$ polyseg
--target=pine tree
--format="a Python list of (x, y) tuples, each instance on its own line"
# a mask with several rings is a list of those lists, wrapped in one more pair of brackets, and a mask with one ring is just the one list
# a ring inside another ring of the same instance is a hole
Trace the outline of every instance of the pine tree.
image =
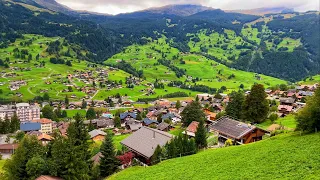
[(121, 121), (119, 116), (116, 116), (114, 120), (114, 125), (115, 127), (120, 128), (121, 126)]
[(202, 120), (201, 120), (198, 125), (197, 130), (195, 134), (195, 140), (196, 144), (199, 149), (206, 148), (207, 146), (207, 133), (204, 125), (204, 121)]
[(81, 109), (86, 109), (87, 107), (87, 103), (83, 98), (82, 102)]
[(89, 150), (88, 152), (89, 146), (88, 141), (90, 138), (87, 130), (86, 127), (83, 122), (83, 118), (78, 112), (75, 116), (75, 121), (70, 124), (68, 129), (67, 130), (68, 137), (67, 139), (68, 149), (68, 153), (64, 156), (66, 156), (65, 159), (66, 169), (63, 173), (65, 174), (62, 177), (65, 179), (84, 179), (86, 180), (90, 178), (89, 174), (92, 166), (92, 163), (90, 159), (91, 157)]
[(50, 97), (48, 93), (44, 93), (43, 98), (44, 101), (49, 101), (50, 99)]
[(226, 109), (226, 114), (232, 117), (240, 119), (242, 118), (243, 105), (245, 98), (244, 93), (240, 92), (242, 91), (237, 92), (233, 91), (230, 95), (230, 101), (227, 106)]
[(110, 175), (117, 171), (118, 167), (120, 164), (118, 160), (115, 156), (115, 152), (111, 134), (107, 134), (105, 137), (104, 141), (101, 146), (101, 152), (102, 156), (100, 160), (100, 166), (99, 164), (100, 169), (100, 173), (102, 177), (105, 177)]
[(178, 109), (181, 108), (181, 102), (179, 100), (176, 102), (176, 106), (174, 106)]
[(267, 99), (266, 98), (267, 96), (264, 89), (263, 85), (259, 84), (254, 84), (256, 85), (253, 85), (250, 93), (246, 98), (244, 102), (243, 109), (244, 120), (258, 123), (263, 122), (267, 117), (269, 110), (269, 104)]
[(199, 102), (197, 101), (195, 101), (185, 107), (181, 114), (182, 118), (182, 122), (184, 126), (188, 126), (192, 121), (196, 121), (198, 122), (202, 120), (205, 120), (205, 115)]
[(66, 105), (69, 105), (69, 100), (67, 94), (65, 97), (65, 101), (64, 101)]
[(10, 133), (11, 128), (10, 124), (11, 125), (10, 119), (9, 119), (7, 115), (6, 114), (5, 118), (3, 126), (4, 126), (4, 134)]
[(95, 119), (96, 117), (96, 113), (94, 109), (95, 108), (90, 107), (87, 111), (86, 114), (86, 118), (89, 120)]
[(20, 122), (18, 118), (16, 113), (15, 112), (11, 119), (11, 123), (10, 121), (11, 125), (10, 124), (11, 129), (10, 132), (13, 133), (20, 129)]
[(162, 153), (162, 148), (158, 145), (155, 150), (154, 153), (151, 158), (151, 164), (154, 165), (160, 162), (161, 161)]

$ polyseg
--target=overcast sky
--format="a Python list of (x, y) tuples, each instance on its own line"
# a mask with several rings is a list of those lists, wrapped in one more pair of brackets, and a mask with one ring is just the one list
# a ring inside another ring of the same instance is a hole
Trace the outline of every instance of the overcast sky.
[(319, 10), (319, 0), (56, 0), (56, 1), (69, 7), (76, 10), (86, 10), (96, 12), (111, 14), (116, 14), (136, 11), (141, 10), (152, 7), (158, 7), (170, 4), (199, 4), (215, 8), (219, 8), (225, 10), (246, 9), (250, 9), (264, 7), (288, 7), (293, 8), (297, 11)]

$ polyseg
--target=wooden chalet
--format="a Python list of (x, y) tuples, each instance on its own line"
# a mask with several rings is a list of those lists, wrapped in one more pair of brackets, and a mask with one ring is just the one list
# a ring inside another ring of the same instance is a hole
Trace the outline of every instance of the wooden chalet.
[(250, 124), (247, 124), (236, 120), (228, 116), (224, 116), (212, 123), (210, 126), (211, 131), (217, 132), (219, 135), (219, 140), (222, 141), (229, 139), (233, 140), (236, 144), (246, 144), (257, 141), (262, 140), (262, 136), (269, 131), (266, 131)]
[(129, 151), (135, 154), (135, 157), (145, 164), (150, 164), (151, 162), (151, 158), (154, 153), (154, 152), (158, 145), (162, 147), (174, 137), (170, 134), (166, 132), (144, 126), (122, 141), (121, 142), (122, 145), (126, 147)]

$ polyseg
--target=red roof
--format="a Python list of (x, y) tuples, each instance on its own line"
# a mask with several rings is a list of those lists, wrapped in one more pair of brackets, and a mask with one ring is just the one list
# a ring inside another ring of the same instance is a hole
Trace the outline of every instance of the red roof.
[(18, 148), (18, 144), (1, 144), (0, 146), (0, 150), (8, 150), (17, 149)]
[(189, 126), (188, 126), (186, 130), (190, 132), (191, 132), (195, 133), (197, 130), (197, 128), (199, 124), (200, 123), (196, 121), (192, 121)]
[(35, 180), (62, 180), (62, 178), (52, 176), (42, 175)]
[(291, 112), (293, 108), (293, 106), (285, 105), (279, 105), (278, 108), (279, 111), (283, 109), (286, 109), (286, 111)]
[(33, 120), (33, 122), (38, 122), (42, 124), (47, 124), (52, 123), (52, 120), (46, 118), (42, 118), (38, 120)]

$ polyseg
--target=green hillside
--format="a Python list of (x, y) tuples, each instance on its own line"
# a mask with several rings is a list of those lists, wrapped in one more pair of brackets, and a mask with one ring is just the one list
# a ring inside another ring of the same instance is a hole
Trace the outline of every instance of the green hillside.
[(135, 167), (124, 170), (110, 177), (109, 179), (115, 179), (119, 180), (124, 179), (200, 179), (298, 179), (320, 179), (320, 166), (318, 162), (320, 161), (320, 151), (319, 146), (316, 142), (320, 141), (320, 133), (300, 136), (298, 133), (290, 134), (292, 133), (274, 137), (258, 142), (246, 145), (204, 151), (195, 155), (164, 161), (157, 165), (149, 167)]
[[(137, 70), (142, 70), (143, 74), (147, 81), (153, 82), (156, 80), (162, 80), (166, 84), (171, 81), (179, 81), (186, 82), (190, 84), (201, 84), (218, 89), (224, 86), (230, 91), (233, 90), (238, 90), (240, 85), (243, 84), (245, 88), (248, 88), (255, 83), (259, 83), (263, 84), (267, 87), (279, 84), (286, 83), (286, 81), (263, 75), (259, 75), (251, 72), (247, 72), (233, 69), (200, 55), (191, 53), (182, 53), (177, 49), (170, 46), (170, 42), (164, 36), (156, 40), (147, 39), (149, 42), (145, 45), (133, 45), (128, 47), (122, 52), (105, 61), (106, 64), (116, 65), (122, 63), (122, 60), (129, 63)], [(173, 71), (173, 67), (168, 67), (158, 62), (162, 59), (170, 60), (170, 65), (179, 69), (186, 70), (184, 76), (178, 77), (177, 71)], [(193, 81), (195, 79), (199, 80)]]

